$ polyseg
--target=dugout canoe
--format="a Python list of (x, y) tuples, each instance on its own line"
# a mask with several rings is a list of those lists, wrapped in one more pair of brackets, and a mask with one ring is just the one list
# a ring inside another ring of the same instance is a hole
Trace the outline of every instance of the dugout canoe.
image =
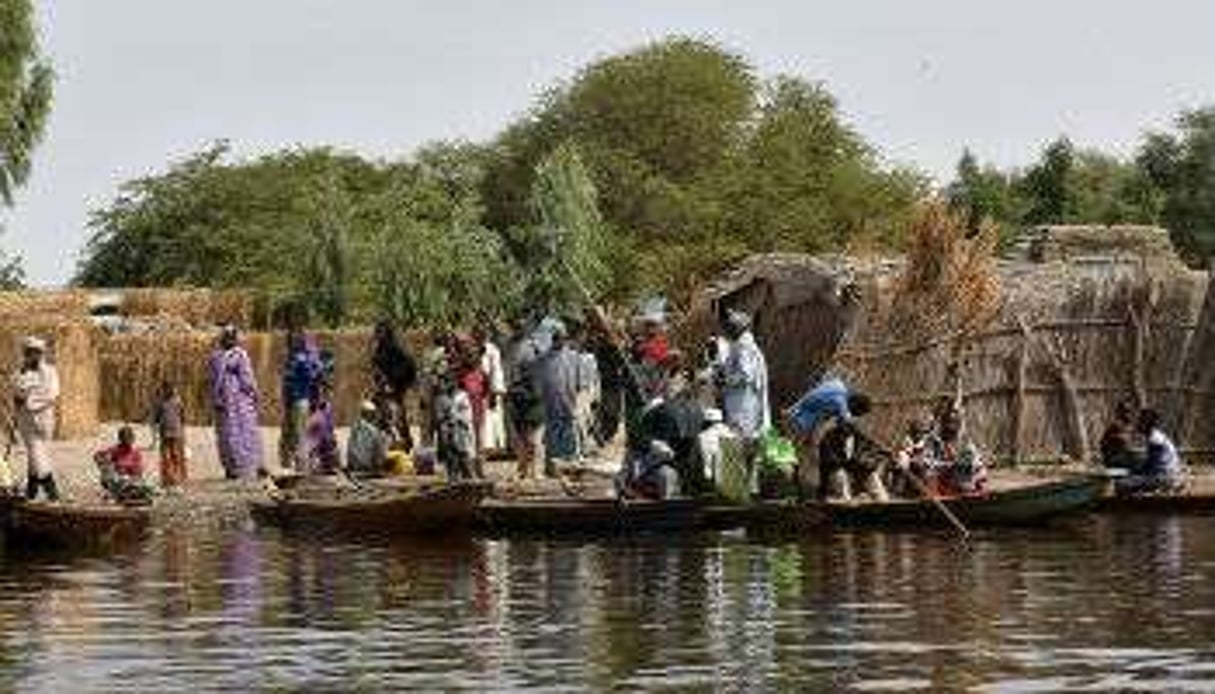
[(252, 501), (250, 508), (254, 520), (260, 524), (290, 530), (323, 530), (360, 535), (379, 535), (383, 536), (456, 532), (469, 529), (474, 521), (477, 507), (492, 490), (492, 485), (484, 483), (456, 483), (405, 490), (366, 487), (355, 490), (334, 490), (319, 495), (314, 489), (305, 494), (285, 492), (271, 498)]
[[(1103, 475), (1079, 475), (1060, 479), (991, 492), (981, 495), (940, 499), (967, 526), (1028, 525), (1042, 523), (1059, 517), (1092, 509), (1110, 493), (1111, 480)], [(864, 502), (850, 503), (820, 502), (811, 504), (834, 525), (852, 526), (907, 527), (946, 525), (948, 521), (932, 501), (927, 499), (899, 499), (886, 502)]]
[(638, 500), (622, 501), (608, 498), (580, 499), (529, 498), (508, 500), (488, 499), (478, 507), (476, 527), (489, 535), (604, 536), (643, 533), (681, 533), (701, 531), (738, 529), (797, 530), (823, 523), (818, 510), (792, 501), (770, 501), (736, 505), (698, 499), (675, 499), (659, 501)]
[(9, 551), (34, 552), (45, 550), (80, 549), (104, 549), (115, 545), (136, 542), (145, 536), (151, 524), (151, 510), (149, 506), (125, 506), (114, 504), (83, 504), (19, 500), (10, 502), (5, 519), (6, 547)]

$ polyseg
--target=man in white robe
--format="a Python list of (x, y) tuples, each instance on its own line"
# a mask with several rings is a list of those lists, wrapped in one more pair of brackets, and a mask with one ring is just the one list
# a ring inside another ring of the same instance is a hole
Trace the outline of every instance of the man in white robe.
[(49, 448), (50, 443), (53, 439), (56, 422), (56, 402), (60, 393), (58, 373), (54, 366), (46, 361), (47, 345), (41, 338), (29, 337), (23, 342), (23, 361), (20, 370), (13, 378), (15, 423), (25, 448), (27, 460), (27, 478), (26, 495), (28, 499), (35, 500), (40, 490), (45, 491), (47, 498), (52, 501), (58, 500), (59, 494), (53, 471)]

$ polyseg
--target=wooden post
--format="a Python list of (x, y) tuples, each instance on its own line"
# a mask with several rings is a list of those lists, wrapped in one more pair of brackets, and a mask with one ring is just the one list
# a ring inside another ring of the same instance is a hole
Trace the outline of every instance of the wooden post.
[(1027, 406), (1026, 392), (1028, 376), (1030, 344), (1032, 339), (1031, 330), (1022, 317), (1018, 316), (1017, 320), (1021, 333), (1021, 339), (1017, 353), (1014, 398), (1012, 412), (1012, 456), (1014, 464), (1019, 464), (1025, 461), (1024, 438), (1024, 430)]
[(1212, 431), (1205, 421), (1209, 414), (1196, 409), (1191, 393), (1206, 391), (1212, 378), (1211, 362), (1215, 354), (1215, 260), (1208, 269), (1208, 282), (1205, 296), (1196, 327), (1186, 347), (1181, 381), (1178, 385), (1176, 433), (1178, 440), (1189, 446), (1210, 446), (1210, 440), (1194, 441), (1196, 433)]
[(1129, 324), (1132, 330), (1132, 387), (1137, 409), (1147, 407), (1145, 363), (1146, 321), (1144, 315), (1137, 304), (1137, 300), (1133, 296), (1127, 308)]

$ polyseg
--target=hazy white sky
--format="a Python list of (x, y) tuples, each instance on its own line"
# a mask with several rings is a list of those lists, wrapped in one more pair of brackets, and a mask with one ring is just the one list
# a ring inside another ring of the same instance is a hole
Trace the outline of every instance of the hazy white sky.
[(55, 107), (30, 185), (20, 192), (15, 210), (0, 213), (7, 230), (0, 243), (24, 255), (31, 281), (42, 286), (69, 280), (86, 235), (87, 212), (112, 200), (120, 181), (155, 171), (213, 139), (229, 138), (239, 153), (259, 153), (294, 144), (332, 144), (375, 156), (397, 157), (434, 138), (487, 138), (529, 105), (537, 93), (588, 61), (673, 33), (713, 38), (749, 56), (765, 76), (784, 71), (826, 82), (855, 126), (892, 161), (915, 164), (945, 180), (964, 145), (1001, 165), (1026, 163), (1045, 142), (1065, 132), (1078, 143), (1129, 153), (1145, 127), (1164, 128), (1179, 109), (1215, 102), (1215, 3), (1175, 0), (1024, 0), (998, 3), (979, 0), (851, 0), (847, 2), (703, 0), (444, 0), (39, 0), (44, 45), (59, 75)]

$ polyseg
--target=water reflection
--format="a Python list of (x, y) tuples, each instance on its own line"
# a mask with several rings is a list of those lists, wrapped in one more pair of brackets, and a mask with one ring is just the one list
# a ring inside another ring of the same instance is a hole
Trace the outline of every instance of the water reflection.
[(764, 543), (737, 536), (651, 537), (600, 543), (450, 539), (364, 544), (242, 530), (166, 531), (134, 551), (114, 558), (12, 563), (0, 567), (0, 689), (87, 689), (113, 686), (160, 691), (204, 681), (232, 689), (353, 687), (480, 688), (552, 687), (840, 689), (969, 689), (1202, 688), (1215, 681), (1215, 546), (1209, 517), (1095, 518), (1060, 529), (982, 534), (966, 547), (945, 534), (842, 533), (803, 537), (799, 542)]

